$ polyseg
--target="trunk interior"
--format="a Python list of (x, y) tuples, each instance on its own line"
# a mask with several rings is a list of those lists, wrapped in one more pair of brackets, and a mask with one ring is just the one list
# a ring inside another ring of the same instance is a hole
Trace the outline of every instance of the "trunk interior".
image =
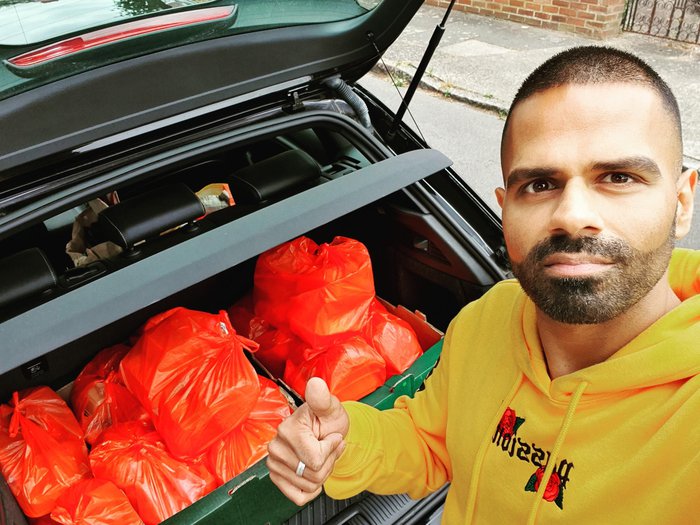
[[(202, 140), (196, 147), (167, 151), (100, 174), (72, 198), (43, 204), (37, 218), (0, 242), (0, 253), (21, 258), (28, 248), (39, 249), (49, 266), (40, 270), (15, 262), (1, 286), (12, 287), (14, 282), (33, 283), (53, 272), (49, 285), (30, 286), (14, 300), (0, 306), (0, 321), (6, 334), (0, 376), (0, 400), (5, 403), (13, 391), (44, 384), (57, 390), (70, 382), (100, 349), (127, 340), (153, 315), (177, 306), (215, 313), (232, 305), (251, 291), (257, 254), (297, 235), (307, 235), (319, 244), (343, 235), (364, 242), (371, 256), (377, 297), (424, 314), (428, 322), (443, 332), (460, 307), (482, 295), (499, 277), (477, 245), (442, 216), (429, 191), (430, 184), (460, 188), (444, 165), (431, 161), (404, 180), (399, 176), (417, 164), (412, 158), (402, 163), (348, 118), (321, 114), (304, 122), (291, 119), (252, 129), (236, 127), (228, 134)], [(90, 244), (109, 240), (120, 246), (123, 253), (75, 268), (65, 250), (76, 216), (90, 199), (117, 191), (121, 203), (111, 206), (109, 221), (99, 222), (88, 230)], [(236, 203), (199, 219), (201, 211), (192, 211), (190, 195), (209, 183), (228, 183)], [(291, 523), (320, 523), (352, 504), (354, 500), (326, 512), (314, 507), (293, 519)], [(26, 326), (47, 325), (27, 335)], [(356, 188), (348, 185), (353, 178), (363, 181)], [(463, 193), (451, 204), (457, 209)], [(364, 180), (360, 175), (374, 169)], [(186, 187), (184, 194), (172, 189)], [(316, 502), (325, 509), (330, 503)], [(182, 224), (186, 226), (161, 234)]]

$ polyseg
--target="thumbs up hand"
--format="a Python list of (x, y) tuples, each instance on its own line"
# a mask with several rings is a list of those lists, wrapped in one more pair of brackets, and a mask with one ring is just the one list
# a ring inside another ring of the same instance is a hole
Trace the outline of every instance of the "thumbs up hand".
[(338, 399), (331, 394), (325, 382), (319, 378), (311, 378), (307, 383), (305, 395), (306, 402), (284, 421), (279, 425), (277, 434), (268, 446), (269, 455), (267, 461), (271, 479), (284, 495), (296, 504), (302, 506), (319, 495), (322, 489), (322, 485), (329, 476), (335, 462), (342, 452), (345, 446), (344, 438), (350, 428), (348, 415)]

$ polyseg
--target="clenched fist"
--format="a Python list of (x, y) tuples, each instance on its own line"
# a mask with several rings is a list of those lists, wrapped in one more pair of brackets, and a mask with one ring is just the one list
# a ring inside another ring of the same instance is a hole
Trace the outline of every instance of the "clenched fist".
[(284, 421), (279, 425), (276, 437), (269, 443), (267, 464), (271, 479), (283, 493), (294, 503), (301, 506), (314, 499), (322, 491), (322, 485), (329, 476), (335, 462), (345, 447), (344, 438), (348, 431), (349, 425), (349, 416), (336, 397), (331, 394), (325, 382), (319, 378), (311, 378), (307, 383), (305, 395), (306, 402)]

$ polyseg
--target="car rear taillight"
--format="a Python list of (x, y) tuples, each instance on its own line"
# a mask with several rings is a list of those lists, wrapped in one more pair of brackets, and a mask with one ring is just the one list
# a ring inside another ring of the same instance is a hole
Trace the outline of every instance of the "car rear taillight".
[(219, 7), (206, 8), (162, 15), (129, 22), (94, 31), (78, 36), (69, 38), (17, 56), (7, 60), (13, 65), (19, 67), (26, 67), (38, 65), (48, 61), (99, 46), (127, 39), (133, 37), (179, 27), (225, 19), (234, 13), (236, 6), (223, 6)]

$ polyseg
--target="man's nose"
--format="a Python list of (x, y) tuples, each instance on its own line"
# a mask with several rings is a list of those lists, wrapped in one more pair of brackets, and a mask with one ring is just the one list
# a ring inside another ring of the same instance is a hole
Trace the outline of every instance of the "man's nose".
[(555, 234), (565, 233), (572, 237), (583, 235), (592, 235), (600, 232), (603, 226), (597, 205), (595, 194), (584, 181), (570, 180), (566, 184), (561, 192), (550, 220), (550, 233)]

